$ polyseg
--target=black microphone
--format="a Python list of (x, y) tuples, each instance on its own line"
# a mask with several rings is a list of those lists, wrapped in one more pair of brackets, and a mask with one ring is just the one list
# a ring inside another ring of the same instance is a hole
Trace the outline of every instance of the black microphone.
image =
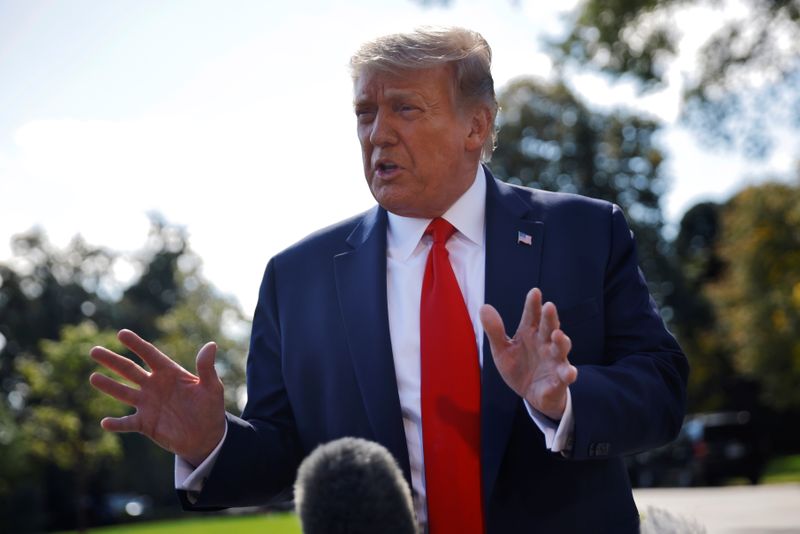
[(410, 490), (397, 463), (387, 449), (377, 443), (357, 438), (346, 437), (318, 446), (300, 465), (295, 486), (295, 507), (301, 522), (303, 534), (418, 534)]

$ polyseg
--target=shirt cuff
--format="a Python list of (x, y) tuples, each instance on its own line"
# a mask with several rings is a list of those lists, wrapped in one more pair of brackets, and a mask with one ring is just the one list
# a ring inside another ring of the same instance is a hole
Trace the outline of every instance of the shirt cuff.
[(219, 453), (227, 435), (227, 424), (226, 424), (223, 436), (219, 443), (209, 455), (199, 466), (195, 467), (183, 458), (177, 455), (175, 457), (175, 488), (179, 490), (184, 490), (190, 492), (201, 492), (206, 479), (214, 466)]
[(570, 391), (567, 387), (567, 397), (565, 410), (560, 421), (554, 421), (543, 414), (531, 406), (527, 400), (523, 398), (524, 404), (531, 418), (544, 435), (546, 448), (553, 452), (559, 452), (565, 455), (571, 451), (574, 433), (574, 419)]

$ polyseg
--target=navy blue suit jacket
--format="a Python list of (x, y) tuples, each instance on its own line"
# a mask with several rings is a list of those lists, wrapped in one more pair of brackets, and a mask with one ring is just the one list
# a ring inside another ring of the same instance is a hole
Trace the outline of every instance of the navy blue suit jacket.
[[(637, 266), (634, 240), (619, 208), (607, 202), (516, 187), (496, 181), (487, 171), (485, 300), (497, 308), (509, 330), (517, 327), (527, 291), (539, 286), (546, 300), (556, 303), (563, 329), (573, 342), (569, 360), (579, 368), (577, 381), (571, 386), (575, 423), (574, 444), (569, 458), (547, 451), (541, 434), (518, 397), (500, 378), (485, 341), (482, 375), (482, 479), (487, 532), (638, 532), (638, 518), (621, 455), (661, 445), (674, 437), (683, 419), (688, 365), (680, 348), (665, 328)], [(380, 207), (316, 233), (274, 257), (267, 266), (254, 319), (247, 369), (248, 402), (241, 418), (228, 414), (228, 437), (197, 501), (187, 507), (194, 509), (262, 504), (292, 486), (298, 464), (316, 445), (344, 436), (356, 436), (380, 442), (392, 452), (410, 482), (410, 470), (394, 370), (387, 314), (386, 279), (386, 212)], [(518, 231), (532, 236), (531, 246), (518, 242)]]

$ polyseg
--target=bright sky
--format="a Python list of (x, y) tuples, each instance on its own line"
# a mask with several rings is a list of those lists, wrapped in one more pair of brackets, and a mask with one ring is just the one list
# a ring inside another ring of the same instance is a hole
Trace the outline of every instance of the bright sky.
[[(493, 72), (499, 90), (512, 78), (527, 75), (549, 77), (552, 71), (539, 39), (561, 32), (561, 17), (575, 2), (452, 0), (452, 8), (424, 8), (409, 0), (373, 0), (292, 2), (183, 0), (73, 0), (69, 2), (0, 0), (0, 262), (10, 257), (9, 237), (38, 225), (61, 247), (78, 232), (93, 244), (127, 252), (142, 248), (148, 228), (147, 212), (155, 211), (188, 229), (192, 247), (203, 258), (205, 276), (222, 291), (237, 297), (248, 315), (253, 310), (263, 269), (270, 256), (312, 231), (370, 207), (374, 203), (364, 182), (351, 105), (352, 100), (347, 61), (359, 44), (370, 37), (426, 24), (462, 25), (482, 32), (494, 50)], [(787, 172), (794, 167), (800, 145), (787, 135), (770, 161), (753, 163), (735, 154), (710, 154), (698, 146), (691, 134), (674, 125), (680, 88), (676, 85), (640, 100), (628, 85), (610, 87), (597, 77), (584, 76), (574, 79), (575, 89), (595, 106), (606, 107), (627, 103), (655, 114), (668, 123), (661, 140), (669, 158), (666, 169), (673, 181), (663, 207), (674, 224), (688, 207), (701, 200), (726, 198), (754, 177)], [(688, 37), (707, 35), (709, 17), (687, 17), (680, 25)], [(670, 74), (675, 81), (691, 66), (691, 55)]]

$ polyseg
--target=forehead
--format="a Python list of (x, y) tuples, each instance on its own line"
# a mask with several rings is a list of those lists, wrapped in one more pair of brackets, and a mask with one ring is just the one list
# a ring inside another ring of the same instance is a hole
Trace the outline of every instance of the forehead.
[(365, 69), (354, 82), (354, 97), (356, 102), (384, 98), (391, 98), (397, 96), (415, 95), (428, 99), (440, 99), (445, 96), (453, 96), (454, 80), (452, 69), (449, 65), (441, 65), (429, 68), (392, 72), (374, 69)]

